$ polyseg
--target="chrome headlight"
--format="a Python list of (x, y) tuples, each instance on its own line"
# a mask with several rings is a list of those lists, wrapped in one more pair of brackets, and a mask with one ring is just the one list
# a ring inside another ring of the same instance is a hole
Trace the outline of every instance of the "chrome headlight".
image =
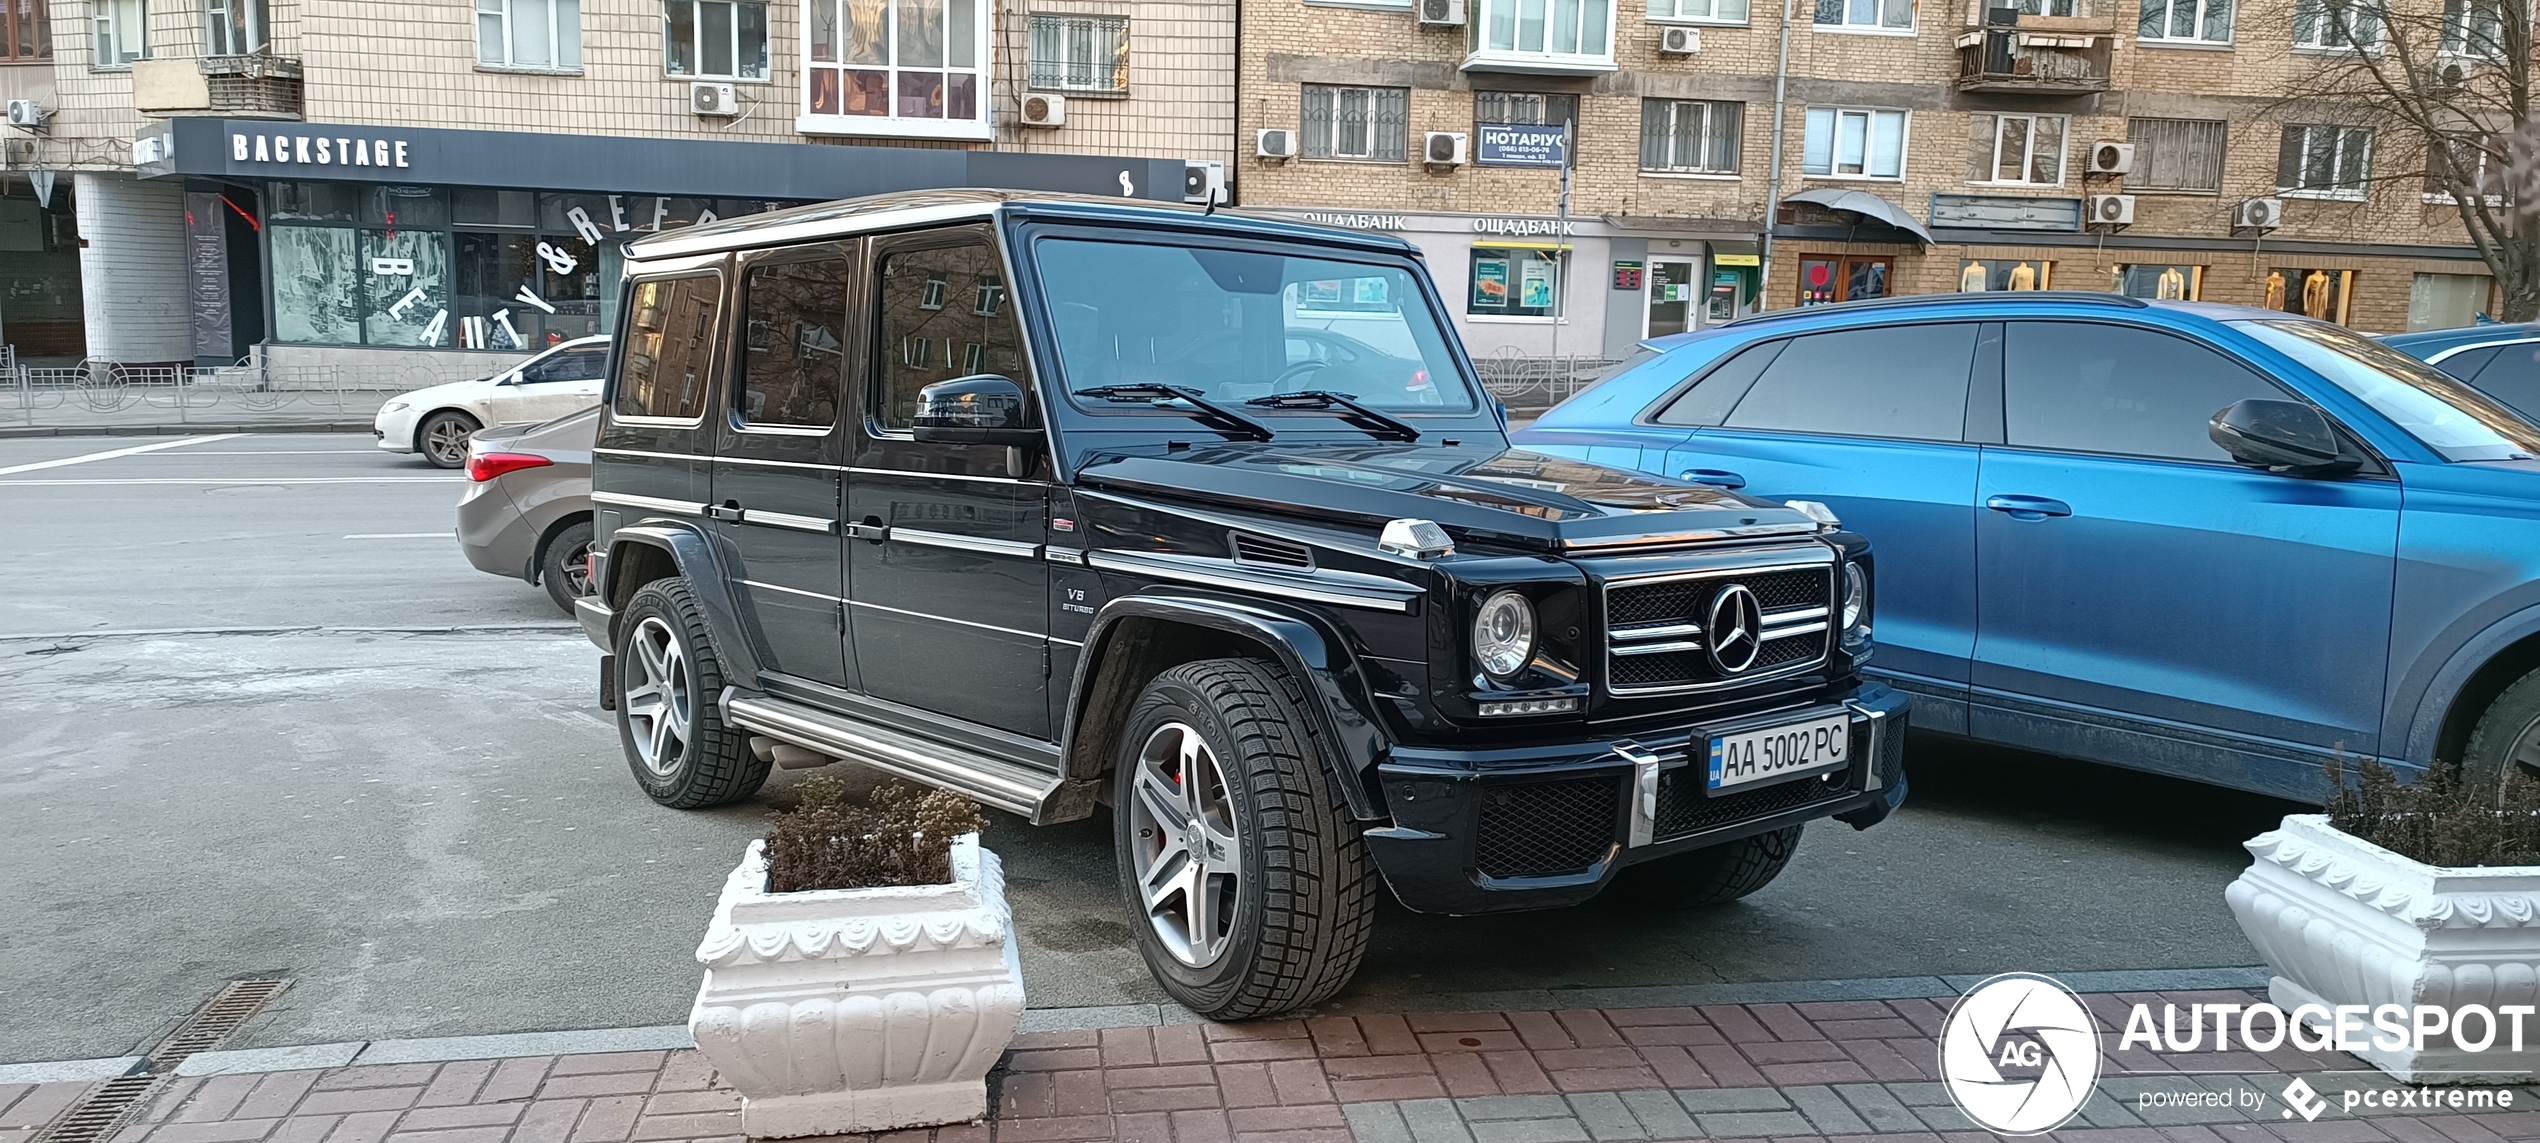
[(1513, 677), (1531, 661), (1535, 647), (1536, 619), (1534, 609), (1523, 595), (1515, 591), (1500, 591), (1484, 601), (1475, 618), (1472, 633), (1472, 645), (1476, 661), (1487, 676), (1500, 681)]
[(1841, 611), (1841, 628), (1848, 633), (1858, 629), (1866, 617), (1869, 593), (1868, 575), (1859, 563), (1847, 561), (1843, 566), (1843, 593)]

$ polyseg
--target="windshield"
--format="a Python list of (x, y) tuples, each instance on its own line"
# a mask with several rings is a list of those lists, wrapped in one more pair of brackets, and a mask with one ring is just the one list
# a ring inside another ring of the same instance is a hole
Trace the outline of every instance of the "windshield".
[[(1406, 267), (1257, 252), (1152, 243), (1045, 239), (1033, 249), (1044, 295), (1048, 298), (1065, 384), (1073, 392), (1117, 386), (1166, 385), (1196, 389), (1203, 399), (1240, 408), (1243, 402), (1283, 393), (1326, 391), (1346, 395), (1371, 408), (1408, 413), (1469, 413), (1478, 408), (1413, 271)], [(1265, 418), (1316, 415), (1262, 409)]]
[(2540, 429), (2471, 387), (2406, 354), (2340, 327), (2317, 322), (2267, 320), (2230, 323), (2310, 368), (2369, 405), (2449, 461), (2505, 460), (2540, 456)]

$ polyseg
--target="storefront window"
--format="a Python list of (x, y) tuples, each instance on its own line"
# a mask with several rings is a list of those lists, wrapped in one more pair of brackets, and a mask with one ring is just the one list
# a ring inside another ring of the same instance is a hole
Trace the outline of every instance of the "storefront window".
[(1559, 251), (1527, 248), (1477, 246), (1472, 249), (1472, 275), (1468, 297), (1468, 315), (1482, 317), (1503, 316), (1552, 317), (1558, 312), (1561, 261)]
[(2347, 321), (2354, 274), (2353, 270), (2279, 267), (2270, 269), (2264, 280), (2264, 308), (2343, 323)]
[(359, 271), (364, 284), (364, 341), (370, 345), (448, 346), (448, 248), (441, 234), (414, 230), (393, 231), (361, 230)]
[(362, 188), (346, 184), (312, 183), (274, 183), (269, 198), (269, 216), (273, 221), (353, 222)]
[(84, 307), (72, 180), (57, 180), (47, 201), (37, 199), (27, 178), (0, 178), (0, 342), (14, 346), (23, 364), (67, 364), (86, 355)]
[(363, 225), (393, 229), (446, 227), (450, 221), (447, 195), (432, 188), (409, 186), (380, 186), (365, 189), (361, 194), (361, 216), (359, 220)]
[(360, 297), (355, 276), (356, 231), (348, 228), (277, 226), (271, 229), (271, 260), (275, 306), (275, 334), (280, 342), (321, 344), (359, 344), (361, 329), (359, 317)]
[(2201, 295), (2201, 265), (2130, 264), (2117, 266), (2113, 273), (2112, 291), (2139, 298), (2179, 300), (2197, 300)]
[(1968, 292), (1991, 291), (2021, 291), (2049, 289), (2052, 263), (2047, 261), (1997, 260), (1963, 260), (1958, 289)]

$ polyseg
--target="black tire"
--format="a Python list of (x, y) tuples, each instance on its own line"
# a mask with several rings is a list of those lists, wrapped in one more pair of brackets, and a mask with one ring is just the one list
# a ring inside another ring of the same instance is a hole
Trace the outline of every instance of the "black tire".
[(567, 526), (550, 539), (541, 559), (540, 582), (553, 602), (569, 617), (575, 614), (575, 600), (592, 596), (594, 589), (590, 577), (591, 549), (594, 537), (593, 525), (588, 521), (580, 521)]
[[(1359, 833), (1323, 762), (1323, 750), (1302, 710), (1306, 695), (1297, 681), (1273, 667), (1249, 660), (1219, 659), (1182, 664), (1155, 678), (1140, 694), (1126, 723), (1115, 776), (1115, 837), (1122, 888), (1142, 956), (1169, 996), (1193, 1011), (1214, 1020), (1244, 1020), (1287, 1012), (1325, 1000), (1345, 986), (1364, 957), (1373, 918), (1373, 886)], [(1236, 867), (1220, 952), (1199, 966), (1180, 958), (1147, 907), (1139, 877), (1140, 847), (1157, 844), (1137, 836), (1140, 753), (1176, 726), (1197, 732), (1224, 781), (1202, 785), (1227, 810), (1239, 863), (1210, 846), (1214, 859)]]
[(2463, 779), (2470, 787), (2491, 791), (2496, 800), (2502, 800), (2504, 781), (2509, 774), (2520, 772), (2526, 780), (2540, 780), (2540, 669), (2513, 682), (2492, 701), (2476, 723), (2462, 755)]
[(1614, 887), (1619, 896), (1634, 904), (1676, 908), (1700, 907), (1730, 902), (1756, 892), (1774, 880), (1790, 862), (1802, 834), (1801, 826), (1792, 827), (1629, 867), (1618, 876)]
[[(623, 748), (639, 786), (655, 801), (670, 808), (695, 809), (729, 804), (752, 797), (766, 781), (771, 763), (757, 760), (746, 746), (746, 736), (723, 723), (715, 699), (726, 685), (693, 591), (683, 578), (654, 580), (637, 591), (620, 617), (617, 638), (617, 720)], [(646, 715), (655, 668), (678, 682), (674, 693), (662, 694), (663, 714)], [(646, 643), (664, 638), (677, 646), (676, 656), (648, 654)], [(655, 721), (668, 722), (676, 732), (655, 733)]]
[(467, 413), (451, 410), (443, 410), (425, 417), (417, 426), (414, 444), (416, 452), (436, 468), (457, 469), (466, 463), (468, 437), (482, 427), (481, 423)]

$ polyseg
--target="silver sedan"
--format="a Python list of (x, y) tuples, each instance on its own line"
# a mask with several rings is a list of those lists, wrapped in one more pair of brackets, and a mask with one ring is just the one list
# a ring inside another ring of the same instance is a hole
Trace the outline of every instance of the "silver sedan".
[(591, 593), (592, 512), (590, 462), (599, 419), (596, 405), (538, 425), (482, 429), (468, 441), (465, 467), (470, 483), (457, 508), (457, 535), (466, 558), (478, 569), (543, 585), (557, 606), (571, 616), (574, 600)]

